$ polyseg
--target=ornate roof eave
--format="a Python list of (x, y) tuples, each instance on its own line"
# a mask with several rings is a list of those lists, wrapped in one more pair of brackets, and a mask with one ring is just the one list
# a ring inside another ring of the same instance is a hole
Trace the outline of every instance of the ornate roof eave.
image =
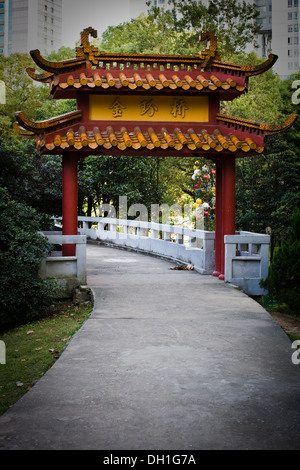
[(51, 91), (58, 88), (62, 90), (79, 89), (111, 89), (136, 90), (134, 89), (159, 91), (164, 90), (180, 90), (184, 92), (191, 89), (207, 91), (209, 92), (219, 90), (223, 92), (231, 91), (235, 94), (240, 94), (246, 90), (246, 85), (240, 85), (229, 77), (224, 81), (213, 74), (201, 73), (194, 78), (187, 72), (181, 79), (174, 73), (171, 77), (167, 78), (163, 73), (155, 74), (147, 73), (146, 77), (139, 75), (137, 72), (132, 75), (127, 75), (123, 72), (112, 75), (112, 73), (108, 72), (101, 75), (97, 72), (88, 77), (83, 71), (78, 78), (72, 75), (66, 76), (62, 79), (57, 76), (53, 78)]
[[(38, 49), (30, 51), (30, 54), (35, 63), (42, 69), (53, 74), (66, 73), (64, 72), (75, 70), (82, 67), (88, 68), (88, 66), (86, 58), (78, 57), (75, 58), (57, 62), (48, 61), (47, 59), (43, 58)], [(33, 71), (33, 69), (29, 69), (29, 70)], [(28, 72), (28, 68), (27, 71)]]
[[(30, 77), (37, 81), (47, 81), (56, 75), (74, 71), (81, 68), (91, 68), (91, 64), (85, 59), (75, 59), (59, 62), (51, 62), (41, 57), (39, 50), (34, 50), (31, 54), (35, 62), (41, 69), (47, 72), (44, 74), (37, 74), (33, 68), (28, 68), (27, 72)], [(113, 62), (135, 62), (177, 63), (194, 64), (198, 62), (201, 68), (202, 65), (197, 56), (193, 56), (141, 55), (116, 54), (102, 53), (98, 58), (98, 63), (102, 61)], [(272, 68), (279, 56), (271, 54), (266, 61), (261, 64), (253, 66), (236, 64), (219, 60), (212, 60), (209, 64), (210, 69), (215, 68), (220, 71), (236, 73), (249, 77), (261, 74)], [(207, 65), (204, 69), (209, 67)]]
[(71, 129), (65, 130), (64, 134), (52, 133), (48, 136), (41, 135), (37, 136), (37, 145), (41, 152), (45, 153), (49, 152), (59, 154), (66, 150), (71, 151), (79, 151), (85, 154), (104, 154), (116, 152), (122, 155), (134, 156), (136, 152), (140, 156), (141, 152), (148, 152), (150, 156), (153, 151), (155, 155), (178, 156), (179, 152), (192, 154), (200, 152), (203, 156), (207, 155), (210, 158), (225, 153), (233, 155), (245, 156), (252, 153), (261, 154), (264, 150), (261, 138), (256, 142), (250, 138), (240, 139), (233, 134), (223, 135), (218, 128), (209, 131), (190, 128), (184, 131), (180, 128), (168, 129), (161, 127), (155, 130), (151, 126), (144, 129), (136, 126), (132, 128), (126, 127), (115, 128), (107, 126), (100, 130), (96, 127), (89, 130), (81, 125), (77, 130)]
[[(23, 112), (20, 111), (15, 114), (17, 122), (13, 125), (15, 129), (20, 128), (18, 132), (25, 129), (27, 131), (27, 135), (36, 135), (48, 132), (52, 132), (65, 127), (66, 125), (70, 126), (80, 121), (82, 117), (82, 111), (77, 111), (79, 110), (68, 113), (46, 120), (38, 122), (33, 122), (28, 119)], [(21, 131), (22, 135), (25, 134)]]
[(255, 76), (264, 73), (268, 70), (273, 67), (277, 60), (278, 56), (274, 54), (270, 54), (265, 62), (258, 65), (253, 66), (247, 65), (240, 65), (232, 63), (214, 60), (211, 64), (211, 67), (215, 67), (219, 69), (219, 70), (223, 70), (235, 72), (245, 75), (247, 77)]
[(118, 151), (125, 155), (130, 151), (132, 156), (137, 151), (148, 151), (157, 153), (162, 152), (166, 155), (178, 155), (179, 150), (186, 153), (193, 152), (201, 152), (205, 155), (215, 156), (224, 153), (245, 155), (251, 153), (260, 154), (264, 151), (262, 137), (258, 137), (257, 143), (248, 137), (237, 136), (232, 132), (224, 133), (216, 127), (208, 130), (188, 128), (184, 130), (177, 127), (168, 130), (160, 126), (155, 128), (150, 126), (141, 128), (134, 125), (114, 127), (105, 125), (100, 129), (94, 126), (89, 129), (80, 122), (75, 123), (74, 119), (81, 120), (81, 111), (35, 123), (28, 120), (23, 113), (16, 113), (17, 121), (14, 125), (15, 130), (24, 137), (36, 137), (37, 148), (43, 153), (51, 152), (59, 154), (67, 149), (87, 153), (96, 152), (102, 154), (108, 151)]
[(298, 118), (298, 116), (293, 114), (289, 116), (285, 122), (277, 125), (262, 124), (257, 122), (239, 118), (229, 116), (220, 114), (217, 114), (216, 119), (222, 122), (228, 127), (233, 127), (236, 129), (249, 130), (256, 131), (256, 133), (261, 133), (265, 135), (272, 135), (280, 133), (285, 131), (289, 129), (294, 123)]
[(13, 125), (14, 130), (23, 137), (31, 137), (36, 136), (36, 132), (29, 131), (16, 122), (14, 122)]
[[(33, 122), (28, 119), (22, 111), (15, 113), (17, 122), (14, 123), (14, 129), (20, 134), (24, 136), (31, 137), (35, 135), (46, 135), (75, 125), (81, 122), (82, 118), (82, 111), (79, 110), (68, 113), (46, 120), (37, 122)], [(298, 118), (298, 116), (293, 114), (288, 117), (285, 122), (277, 125), (262, 124), (254, 121), (243, 119), (217, 113), (216, 120), (223, 123), (226, 127), (235, 129), (242, 132), (247, 131), (253, 132), (258, 135), (273, 135), (281, 133), (289, 129), (295, 122)]]
[(217, 49), (217, 38), (212, 33), (206, 32), (201, 34), (200, 41), (207, 41), (207, 48), (195, 55), (146, 54), (108, 53), (100, 51), (94, 46), (89, 43), (89, 34), (97, 38), (97, 33), (93, 28), (89, 27), (84, 30), (81, 34), (81, 45), (76, 48), (76, 58), (58, 62), (49, 61), (42, 57), (39, 50), (33, 50), (30, 53), (34, 61), (40, 68), (49, 73), (43, 74), (36, 74), (33, 68), (26, 69), (28, 73), (34, 80), (43, 81), (47, 81), (55, 75), (71, 72), (80, 69), (89, 69), (93, 67), (99, 67), (99, 63), (118, 63), (123, 64), (127, 63), (136, 64), (161, 64), (178, 65), (183, 64), (193, 66), (197, 65), (198, 69), (207, 70), (214, 68), (224, 71), (249, 77), (263, 73), (273, 66), (279, 56), (271, 54), (265, 62), (261, 64), (253, 66), (247, 65), (240, 65), (222, 61), (219, 53)]

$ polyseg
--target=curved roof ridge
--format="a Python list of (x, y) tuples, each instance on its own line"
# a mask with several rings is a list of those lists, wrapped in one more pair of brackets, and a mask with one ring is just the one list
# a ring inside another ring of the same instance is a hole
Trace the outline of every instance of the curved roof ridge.
[(216, 119), (225, 123), (229, 127), (242, 127), (255, 130), (264, 134), (271, 135), (277, 134), (283, 132), (291, 127), (298, 118), (298, 116), (292, 113), (283, 123), (274, 125), (270, 124), (266, 124), (260, 123), (250, 120), (230, 116), (221, 114), (217, 114)]
[(33, 135), (38, 133), (42, 133), (49, 129), (52, 131), (63, 127), (67, 124), (71, 125), (72, 124), (80, 120), (82, 116), (82, 111), (77, 110), (52, 118), (37, 122), (30, 121), (25, 115), (24, 112), (20, 111), (16, 112), (15, 114), (18, 126), (27, 130), (28, 131), (34, 133), (30, 135)]

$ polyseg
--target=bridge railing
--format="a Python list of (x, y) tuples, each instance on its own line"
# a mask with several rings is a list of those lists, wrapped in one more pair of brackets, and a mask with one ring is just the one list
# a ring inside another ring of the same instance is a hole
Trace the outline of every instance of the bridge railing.
[[(108, 243), (154, 254), (176, 261), (193, 264), (195, 270), (203, 274), (213, 274), (215, 267), (215, 233), (178, 226), (143, 221), (101, 217), (83, 217), (78, 217), (79, 226), (79, 233), (95, 240), (100, 240)], [(239, 287), (249, 295), (263, 295), (267, 292), (259, 286), (260, 280), (268, 276), (270, 236), (248, 232), (236, 232), (236, 235), (228, 235), (224, 237), (225, 249), (225, 282), (229, 282)], [(62, 218), (57, 218), (56, 223), (58, 227)]]
[[(42, 278), (55, 278), (56, 282), (61, 288), (62, 296), (70, 296), (75, 288), (86, 284), (87, 280), (86, 275), (86, 236), (82, 235), (64, 235), (59, 231), (50, 231), (48, 232), (41, 232), (54, 247), (52, 253), (43, 260), (40, 267), (39, 274)], [(62, 256), (61, 246), (65, 244), (74, 244), (76, 247), (75, 256)]]
[(248, 294), (253, 296), (264, 295), (268, 292), (259, 286), (260, 279), (264, 279), (268, 276), (269, 262), (269, 257), (270, 235), (258, 234), (247, 232), (237, 232), (236, 235), (227, 235), (224, 237), (225, 247), (225, 281), (238, 286)]
[(94, 240), (98, 239), (109, 243), (155, 254), (160, 256), (193, 264), (195, 269), (203, 274), (211, 274), (214, 269), (214, 244), (215, 236), (214, 232), (193, 229), (177, 226), (143, 221), (111, 218), (91, 217), (78, 217), (78, 221), (83, 226), (79, 229), (79, 233), (87, 236)]

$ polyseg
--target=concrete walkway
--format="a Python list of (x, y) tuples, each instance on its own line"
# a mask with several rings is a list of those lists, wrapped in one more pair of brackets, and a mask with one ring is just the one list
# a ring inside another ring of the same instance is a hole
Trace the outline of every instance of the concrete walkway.
[(290, 340), (264, 309), (237, 289), (210, 276), (202, 276), (195, 272), (169, 270), (173, 263), (148, 256), (97, 245), (88, 245), (88, 283), (95, 295), (95, 308), (91, 317), (73, 338), (63, 354), (46, 374), (25, 396), (0, 418), (0, 449), (186, 450), (223, 449), (300, 449), (300, 365), (293, 365), (291, 358), (293, 351)]

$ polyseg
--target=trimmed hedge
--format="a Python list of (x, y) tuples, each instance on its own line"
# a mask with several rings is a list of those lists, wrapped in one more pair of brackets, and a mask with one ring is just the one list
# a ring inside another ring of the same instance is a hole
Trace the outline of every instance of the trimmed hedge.
[(47, 315), (55, 293), (55, 282), (48, 280), (43, 280), (39, 277), (38, 273), (41, 262), (50, 248), (48, 241), (37, 232), (41, 229), (42, 217), (32, 208), (24, 204), (18, 203), (11, 199), (6, 189), (0, 188), (0, 211), (2, 224), (0, 235), (0, 325), (1, 330), (32, 321)]
[(299, 287), (300, 283), (300, 208), (296, 207), (293, 212), (290, 222), (289, 232), (287, 239), (282, 241), (281, 245), (278, 250), (274, 253), (273, 259), (270, 266), (268, 277), (261, 282), (261, 286), (265, 288), (269, 291), (269, 295), (280, 304), (286, 304), (293, 313), (299, 313), (300, 301), (300, 291)]

